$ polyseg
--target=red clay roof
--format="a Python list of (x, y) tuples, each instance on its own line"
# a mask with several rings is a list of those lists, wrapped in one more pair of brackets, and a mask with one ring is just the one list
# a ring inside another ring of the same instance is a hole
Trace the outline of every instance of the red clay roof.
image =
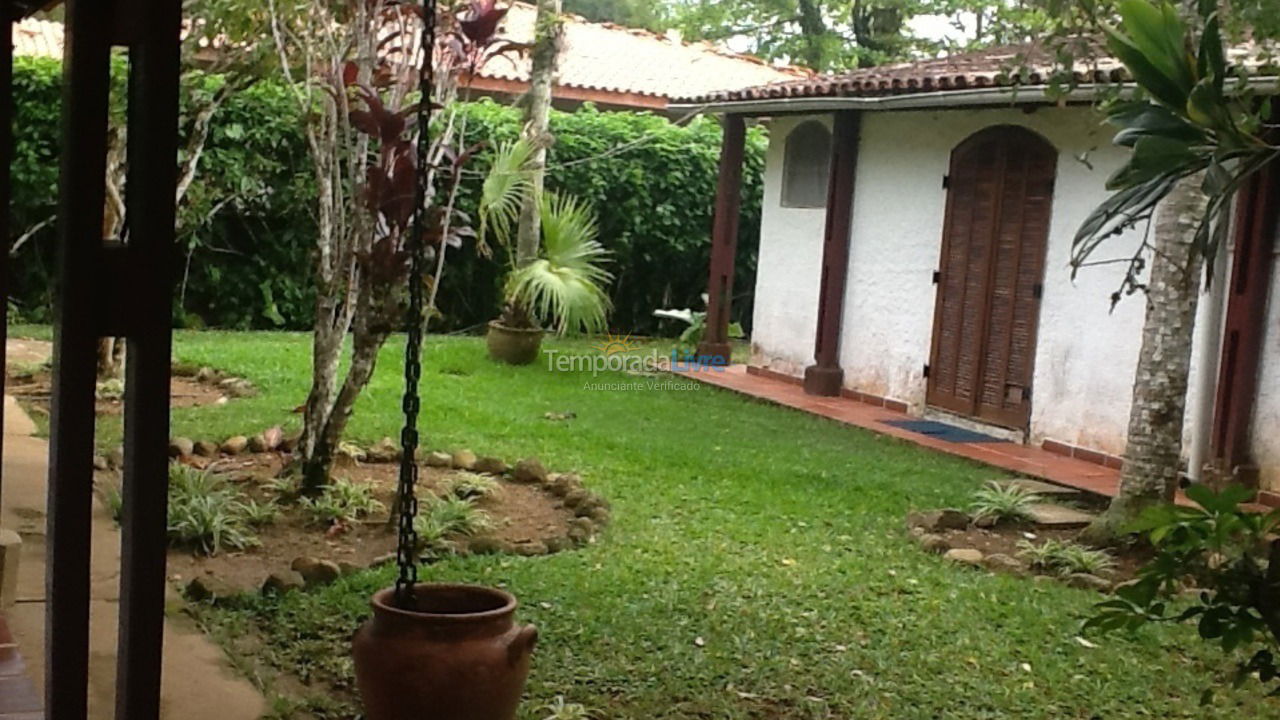
[[(557, 87), (593, 92), (566, 93), (590, 99), (606, 99), (622, 105), (664, 106), (669, 98), (707, 94), (717, 90), (737, 89), (812, 76), (809, 71), (794, 67), (773, 66), (753, 56), (734, 53), (708, 43), (684, 43), (677, 38), (606, 23), (594, 23), (574, 15), (565, 15), (565, 51), (561, 59)], [(61, 23), (28, 19), (15, 25), (14, 39), (15, 55), (62, 57), (63, 29)], [(500, 58), (490, 61), (478, 74), (513, 92), (522, 92), (528, 81), (530, 61), (526, 58), (513, 61)], [(525, 3), (514, 3), (504, 23), (503, 35), (518, 42), (533, 42), (536, 8)]]
[[(865, 97), (981, 88), (1046, 85), (1055, 78), (1054, 64), (1046, 53), (1033, 45), (995, 47), (936, 59), (881, 66), (802, 79), (775, 82), (748, 88), (723, 88), (716, 92), (687, 96), (682, 102), (723, 102), (760, 100), (780, 98)], [(1111, 58), (1103, 58), (1086, 63), (1078, 63), (1072, 72), (1076, 82), (1117, 82), (1125, 79), (1125, 70), (1119, 62)]]

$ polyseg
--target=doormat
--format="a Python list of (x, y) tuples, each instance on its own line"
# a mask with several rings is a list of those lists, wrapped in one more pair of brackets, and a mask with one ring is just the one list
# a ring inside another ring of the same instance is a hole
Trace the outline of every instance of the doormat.
[(931, 420), (884, 420), (885, 424), (952, 443), (1007, 443), (1008, 441), (997, 437)]

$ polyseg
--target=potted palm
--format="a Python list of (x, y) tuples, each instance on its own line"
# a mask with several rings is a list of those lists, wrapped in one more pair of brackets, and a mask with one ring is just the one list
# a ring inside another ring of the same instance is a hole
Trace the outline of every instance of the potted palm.
[[(571, 332), (597, 332), (605, 329), (611, 303), (604, 289), (613, 276), (604, 267), (609, 255), (598, 240), (599, 229), (595, 213), (587, 203), (572, 196), (543, 191), (537, 199), (541, 233), (537, 254), (521, 262), (511, 251), (511, 264), (503, 285), (502, 314), (488, 326), (487, 344), (491, 358), (513, 365), (531, 364), (537, 357), (541, 341), (547, 329), (562, 335)], [(531, 190), (526, 169), (531, 152), (527, 143), (521, 140), (500, 147), (484, 187), (481, 203), (481, 237), (490, 226), (501, 243), (510, 246), (510, 230), (518, 213), (522, 195)]]

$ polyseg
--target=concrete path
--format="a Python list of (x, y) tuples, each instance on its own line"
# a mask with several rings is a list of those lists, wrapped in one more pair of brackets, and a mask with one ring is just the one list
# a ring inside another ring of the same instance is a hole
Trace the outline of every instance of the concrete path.
[[(0, 526), (16, 530), (24, 539), (16, 605), (7, 613), (9, 624), (37, 685), (43, 690), (45, 586), (45, 521), (48, 443), (33, 436), (35, 426), (12, 398), (5, 396), (3, 483), (0, 499)], [(256, 720), (267, 710), (265, 701), (253, 685), (233, 670), (220, 650), (182, 614), (171, 613), (166, 622), (161, 717), (165, 720)], [(95, 502), (92, 536), (91, 660), (89, 710), (90, 720), (111, 720), (114, 710), (120, 551), (120, 534), (100, 503)]]

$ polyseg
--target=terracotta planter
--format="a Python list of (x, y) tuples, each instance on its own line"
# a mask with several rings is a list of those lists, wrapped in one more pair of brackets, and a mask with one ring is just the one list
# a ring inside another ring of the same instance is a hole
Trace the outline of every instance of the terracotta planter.
[(532, 625), (521, 627), (514, 622), (517, 599), (504, 591), (468, 585), (420, 584), (416, 591), (418, 610), (408, 611), (394, 607), (394, 589), (381, 590), (372, 600), (374, 616), (357, 631), (353, 643), (356, 678), (367, 720), (513, 720), (525, 685), (538, 630)]
[(527, 365), (533, 363), (537, 358), (544, 331), (540, 329), (526, 329), (509, 327), (493, 320), (489, 325), (487, 340), (488, 352), (493, 359), (513, 365)]

